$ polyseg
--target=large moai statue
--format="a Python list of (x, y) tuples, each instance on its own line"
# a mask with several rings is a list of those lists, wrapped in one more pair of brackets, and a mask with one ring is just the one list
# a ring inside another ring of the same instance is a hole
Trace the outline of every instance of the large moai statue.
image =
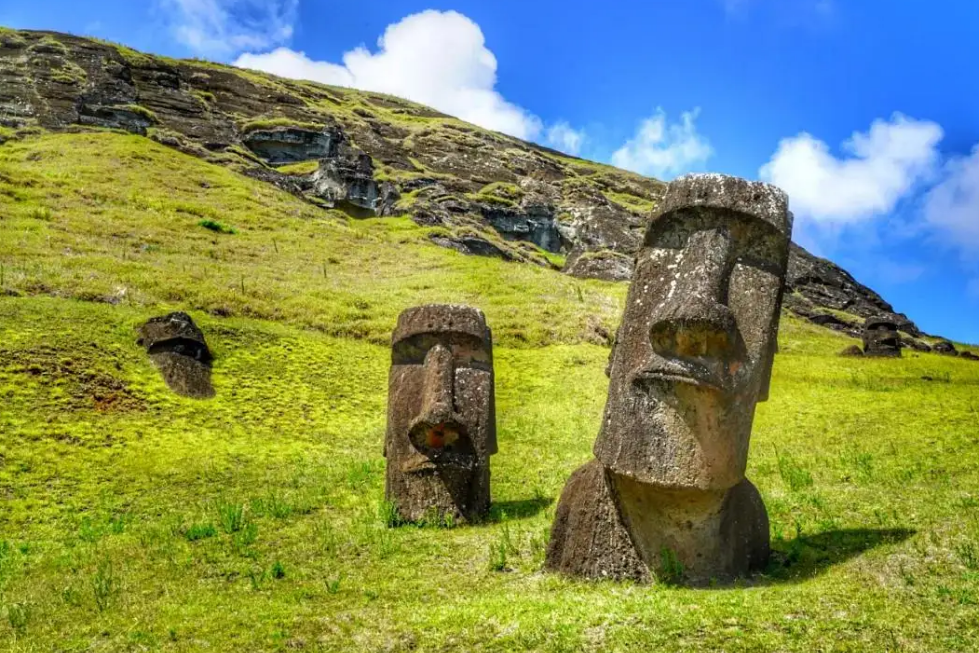
[(474, 521), (487, 514), (490, 503), (490, 456), (497, 451), (495, 419), (494, 381), (491, 334), (482, 312), (472, 307), (455, 305), (426, 305), (405, 310), (399, 317), (392, 339), (392, 364), (389, 377), (388, 416), (384, 453), (386, 460), (386, 499), (392, 503), (401, 519), (413, 522), (435, 518)]
[(720, 175), (690, 175), (673, 181), (648, 227), (638, 258), (609, 367), (610, 385), (602, 425), (594, 447), (595, 459), (572, 473), (560, 499), (545, 562), (548, 569), (590, 578), (633, 579), (645, 583), (662, 574), (690, 583), (728, 580), (765, 565), (769, 555), (769, 521), (760, 494), (744, 476), (755, 405), (767, 398), (773, 360), (792, 223), (785, 194), (773, 186)]
[(170, 389), (179, 394), (193, 398), (209, 398), (215, 395), (211, 381), (211, 362), (213, 358), (202, 332), (187, 313), (175, 312), (164, 316), (152, 318), (140, 327), (138, 343), (143, 346), (159, 370)]
[(901, 342), (896, 323), (892, 320), (885, 318), (866, 318), (862, 334), (864, 354), (868, 356), (883, 357), (901, 357)]

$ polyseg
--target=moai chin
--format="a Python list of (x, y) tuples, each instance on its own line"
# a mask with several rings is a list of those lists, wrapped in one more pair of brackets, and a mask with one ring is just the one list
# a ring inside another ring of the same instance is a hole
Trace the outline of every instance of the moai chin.
[(140, 327), (138, 343), (143, 346), (161, 373), (169, 388), (179, 394), (193, 398), (207, 398), (215, 396), (211, 381), (211, 367), (212, 355), (207, 345), (203, 334), (187, 313), (175, 312), (163, 316), (151, 318)]
[(691, 583), (728, 580), (765, 565), (769, 555), (769, 521), (760, 495), (744, 475), (755, 404), (767, 399), (789, 248), (792, 220), (785, 193), (773, 186), (720, 175), (690, 175), (674, 180), (646, 230), (609, 367), (610, 385), (602, 425), (594, 447), (595, 460), (574, 471), (561, 496), (545, 561), (549, 569), (585, 577), (649, 581), (661, 575)]
[(494, 381), (491, 334), (482, 312), (472, 307), (455, 305), (426, 305), (405, 310), (399, 317), (392, 339), (392, 363), (389, 377), (388, 416), (384, 452), (386, 459), (386, 499), (393, 504), (400, 518), (406, 521), (451, 518), (458, 521), (474, 521), (488, 513), (490, 501), (490, 456), (497, 451), (495, 420)]
[(887, 357), (901, 357), (901, 345), (896, 323), (886, 318), (867, 318), (865, 322), (862, 335), (864, 354), (868, 356)]

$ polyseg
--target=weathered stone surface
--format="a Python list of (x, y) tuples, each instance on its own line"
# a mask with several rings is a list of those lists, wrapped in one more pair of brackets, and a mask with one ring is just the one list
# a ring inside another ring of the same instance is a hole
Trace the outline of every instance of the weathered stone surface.
[[(690, 175), (673, 181), (646, 230), (611, 359), (609, 394), (594, 451), (596, 460), (572, 476), (560, 502), (547, 557), (548, 568), (584, 576), (647, 580), (658, 575), (678, 575), (688, 582), (730, 579), (763, 565), (768, 557), (768, 518), (758, 493), (744, 477), (755, 404), (767, 398), (792, 227), (785, 194), (773, 186), (717, 175)], [(634, 551), (631, 557), (614, 550), (609, 560), (600, 545), (608, 541)]]
[(490, 456), (497, 451), (495, 423), (495, 400), (491, 333), (481, 312), (468, 306), (446, 305), (428, 305), (405, 310), (400, 316), (392, 338), (392, 363), (389, 379), (388, 420), (384, 452), (386, 459), (386, 499), (393, 503), (400, 518), (406, 521), (453, 518), (468, 521), (478, 520), (488, 512), (490, 501)]
[(333, 156), (338, 144), (343, 138), (337, 129), (326, 129), (320, 130), (281, 127), (277, 128), (253, 130), (242, 138), (244, 145), (257, 155), (272, 164), (285, 164), (329, 157)]
[(841, 351), (839, 355), (843, 357), (860, 357), (864, 356), (864, 351), (859, 346), (855, 345), (850, 345)]
[(959, 355), (960, 357), (968, 360), (979, 361), (979, 355), (970, 351), (962, 351)]
[(646, 583), (655, 578), (640, 557), (617, 506), (607, 470), (595, 459), (573, 472), (564, 489), (557, 507), (546, 558), (547, 567), (551, 570), (589, 578), (624, 580), (629, 579)]
[(120, 129), (146, 136), (148, 128), (152, 126), (153, 122), (147, 116), (125, 107), (81, 105), (78, 120), (80, 124), (116, 129)]
[[(786, 308), (810, 320), (815, 313), (812, 307), (822, 307), (850, 313), (863, 318), (883, 318), (893, 322), (899, 330), (913, 337), (919, 337), (923, 335), (916, 325), (903, 314), (895, 312), (892, 306), (871, 289), (859, 283), (848, 273), (829, 261), (814, 256), (797, 245), (792, 244), (786, 282), (792, 294), (787, 297)], [(856, 330), (856, 338), (861, 334)]]
[(319, 168), (312, 176), (313, 192), (332, 206), (351, 206), (364, 211), (371, 215), (389, 215), (399, 198), (399, 193), (391, 183), (378, 184), (375, 180), (372, 159), (367, 154), (343, 141), (328, 156), (320, 160)]
[(580, 278), (590, 278), (617, 281), (629, 280), (633, 275), (634, 262), (632, 258), (611, 250), (602, 250), (594, 252), (584, 252), (577, 250), (569, 255), (565, 269), (568, 274)]
[(861, 338), (863, 331), (862, 325), (845, 321), (826, 311), (821, 307), (810, 302), (800, 295), (794, 294), (786, 294), (783, 300), (783, 307), (795, 314), (806, 319), (814, 324), (842, 333), (855, 338)]
[(901, 357), (901, 339), (898, 333), (897, 325), (888, 318), (874, 317), (866, 320), (864, 325), (862, 337), (865, 355), (879, 357)]
[(507, 240), (525, 241), (533, 243), (545, 251), (558, 252), (564, 250), (564, 243), (556, 222), (553, 206), (531, 206), (513, 208), (481, 207), (481, 213), (489, 224)]
[(901, 343), (904, 347), (913, 349), (920, 352), (931, 352), (932, 350), (930, 345), (917, 339), (906, 336), (901, 336)]
[(940, 341), (933, 346), (933, 351), (940, 354), (956, 356), (958, 352), (953, 343), (946, 341)]
[(143, 346), (160, 371), (169, 388), (180, 395), (195, 398), (208, 398), (215, 395), (211, 381), (211, 362), (213, 358), (202, 332), (187, 313), (175, 312), (164, 316), (152, 318), (140, 327), (137, 344)]

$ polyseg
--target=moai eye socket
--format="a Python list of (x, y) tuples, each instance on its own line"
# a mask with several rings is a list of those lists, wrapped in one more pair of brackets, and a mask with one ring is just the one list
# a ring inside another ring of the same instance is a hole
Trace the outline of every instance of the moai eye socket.
[(452, 352), (454, 367), (470, 367), (489, 371), (491, 367), (491, 357), (483, 341), (469, 334), (457, 333), (447, 334), (419, 334), (404, 339), (394, 344), (392, 351), (392, 364), (397, 365), (423, 365), (429, 352), (435, 345), (440, 344)]

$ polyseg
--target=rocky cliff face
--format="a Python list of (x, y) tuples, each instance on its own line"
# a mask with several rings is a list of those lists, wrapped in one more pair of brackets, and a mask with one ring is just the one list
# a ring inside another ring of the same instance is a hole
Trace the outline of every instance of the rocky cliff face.
[[(410, 215), (419, 224), (441, 226), (432, 242), (467, 253), (555, 267), (575, 276), (625, 280), (632, 275), (632, 256), (639, 247), (646, 219), (663, 195), (663, 182), (560, 153), (470, 125), (417, 104), (387, 96), (286, 79), (199, 61), (180, 61), (145, 55), (124, 47), (62, 34), (0, 30), (0, 139), (14, 137), (21, 130), (99, 128), (126, 130), (271, 183), (312, 202), (360, 216)], [(792, 251), (786, 307), (820, 324), (853, 332), (859, 318), (876, 315), (894, 320), (909, 337), (922, 335), (913, 323), (838, 267), (795, 246)]]

